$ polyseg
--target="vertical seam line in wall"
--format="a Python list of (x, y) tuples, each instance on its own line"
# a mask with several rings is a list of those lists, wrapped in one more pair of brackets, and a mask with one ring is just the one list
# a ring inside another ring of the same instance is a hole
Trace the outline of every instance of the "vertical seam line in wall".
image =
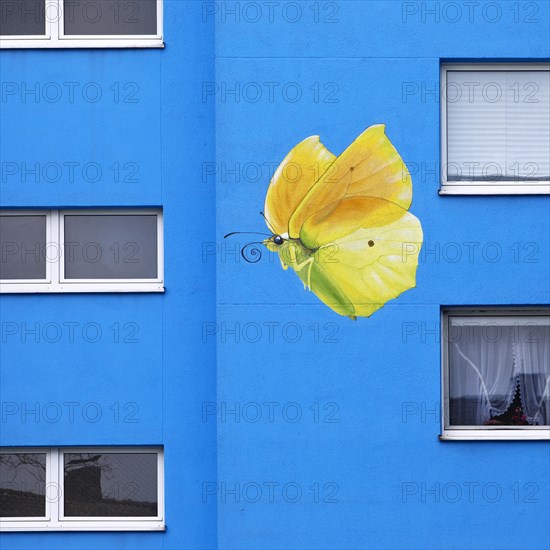
[[(0, 347), (0, 386), (2, 383), (3, 378), (2, 374), (3, 370), (2, 367), (2, 363), (3, 347)], [(0, 185), (0, 207), (4, 208), (2, 191), (3, 185)], [(2, 70), (2, 60), (4, 56), (0, 56), (0, 81), (3, 77)], [(3, 319), (2, 314), (2, 310), (3, 300), (0, 300), (0, 323)], [(3, 106), (0, 102), (0, 123), (2, 118), (2, 111), (5, 111)], [(2, 134), (0, 131), (0, 151), (2, 151)], [(0, 431), (0, 435), (2, 435), (1, 430)]]
[[(212, 77), (217, 86), (218, 78), (217, 33), (218, 27), (217, 18), (214, 18), (212, 25)], [(213, 103), (213, 157), (214, 165), (218, 167), (217, 126), (218, 106), (216, 100)], [(214, 424), (215, 462), (215, 481), (217, 487), (218, 485), (220, 476), (219, 467), (219, 438), (218, 440), (219, 428), (217, 418)], [(217, 260), (215, 263), (213, 287), (214, 293), (214, 319), (217, 327), (218, 319), (218, 278), (220, 267)], [(218, 185), (214, 184), (213, 209), (214, 218), (213, 223), (213, 236), (216, 243), (218, 236)], [(215, 340), (214, 347), (214, 397), (217, 403), (219, 403), (218, 370), (218, 349), (217, 340)], [(219, 505), (216, 498), (215, 512), (215, 531), (216, 548), (221, 548), (219, 514)]]
[(159, 53), (160, 60), (159, 77), (159, 115), (160, 137), (160, 181), (160, 194), (161, 206), (163, 206), (163, 139), (163, 107), (162, 109), (163, 101), (163, 49)]
[[(159, 172), (160, 176), (160, 207), (162, 208), (163, 224), (163, 232), (166, 233), (165, 228), (164, 212), (163, 208), (164, 204), (163, 189), (163, 171), (164, 167), (163, 158), (163, 118), (162, 120), (163, 111), (162, 107), (163, 101), (163, 53), (162, 49), (159, 53), (160, 62), (159, 65), (159, 104), (160, 156), (160, 168)], [(164, 447), (164, 415), (165, 411), (164, 388), (165, 384), (164, 367), (164, 348), (165, 344), (164, 331), (164, 314), (165, 294), (162, 292), (161, 301), (161, 405), (162, 409), (161, 416), (161, 440)], [(166, 257), (163, 263), (163, 286), (166, 287)], [(165, 239), (162, 235), (164, 250), (166, 249)]]

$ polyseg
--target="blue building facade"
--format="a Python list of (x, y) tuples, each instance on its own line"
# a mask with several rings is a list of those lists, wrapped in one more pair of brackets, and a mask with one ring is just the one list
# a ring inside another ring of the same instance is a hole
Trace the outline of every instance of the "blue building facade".
[[(458, 548), (543, 549), (550, 545), (550, 449), (547, 441), (441, 441), (441, 309), (452, 306), (544, 307), (549, 304), (550, 201), (545, 195), (442, 196), (440, 190), (440, 77), (442, 64), (453, 62), (549, 62), (549, 4), (545, 2), (385, 2), (376, 0), (325, 2), (209, 2), (164, 0), (164, 49), (6, 49), (0, 53), (1, 105), (1, 206), (8, 209), (163, 208), (165, 293), (75, 293), (1, 294), (0, 307), (2, 327), (0, 444), (4, 447), (79, 447), (152, 446), (164, 448), (164, 532), (2, 532), (2, 548), (236, 548), (370, 549)], [(338, 155), (368, 126), (380, 123), (408, 166), (413, 182), (412, 212), (422, 221), (424, 239), (415, 286), (369, 318), (352, 321), (329, 310), (267, 251), (249, 262), (239, 253), (254, 236), (223, 237), (233, 231), (267, 231), (260, 213), (273, 170), (294, 145), (309, 135), (319, 135), (329, 149)]]

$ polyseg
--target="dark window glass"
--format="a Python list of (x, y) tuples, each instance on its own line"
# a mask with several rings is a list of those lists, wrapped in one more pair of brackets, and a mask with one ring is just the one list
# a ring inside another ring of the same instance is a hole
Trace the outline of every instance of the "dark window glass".
[(45, 4), (44, 0), (0, 0), (0, 35), (7, 36), (14, 36), (23, 35), (27, 36), (38, 35), (45, 35)]
[(64, 515), (72, 517), (154, 517), (158, 515), (157, 453), (121, 453), (96, 454), (68, 453), (64, 455)]
[(65, 279), (157, 279), (157, 215), (112, 215), (68, 215), (64, 217), (65, 240), (64, 244), (65, 256)]
[(157, 9), (156, 0), (65, 0), (64, 21), (64, 35), (157, 35)]
[(15, 453), (13, 454), (0, 454), (0, 517), (45, 517), (45, 491), (46, 453)]
[(0, 279), (46, 279), (46, 216), (42, 215), (30, 216), (14, 216), (0, 215), (0, 237), (1, 247), (0, 270)]

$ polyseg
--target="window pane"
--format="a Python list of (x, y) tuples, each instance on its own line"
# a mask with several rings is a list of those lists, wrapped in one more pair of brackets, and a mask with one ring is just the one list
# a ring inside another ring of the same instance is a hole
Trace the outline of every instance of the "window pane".
[(157, 11), (156, 0), (65, 0), (64, 25), (64, 35), (157, 35)]
[(65, 258), (65, 279), (157, 279), (157, 215), (108, 215), (65, 215), (64, 220), (65, 240), (64, 244)]
[(45, 0), (0, 0), (0, 35), (8, 36), (29, 35), (45, 35)]
[(26, 216), (16, 216), (0, 215), (0, 224), (1, 257), (0, 262), (0, 279), (46, 279), (46, 215)]
[(547, 317), (511, 317), (507, 321), (506, 317), (492, 318), (480, 318), (450, 317), (450, 326), (448, 338), (449, 352), (449, 412), (450, 424), (454, 426), (545, 426), (550, 424), (550, 328)]
[(444, 93), (447, 112), (447, 176), (449, 181), (497, 181), (501, 180), (523, 182), (549, 181), (550, 177), (550, 71), (490, 71), (476, 70), (466, 71), (452, 70), (447, 72), (447, 85)]
[(0, 454), (0, 517), (45, 517), (45, 487), (46, 453), (36, 453), (34, 454)]
[(157, 453), (126, 453), (85, 454), (70, 453), (64, 454), (64, 509), (65, 516), (78, 517), (156, 517), (158, 513)]

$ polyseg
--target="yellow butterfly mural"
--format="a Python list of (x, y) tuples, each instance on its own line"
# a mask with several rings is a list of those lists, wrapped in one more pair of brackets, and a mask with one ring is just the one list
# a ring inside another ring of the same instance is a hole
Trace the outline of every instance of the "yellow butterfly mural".
[(366, 130), (337, 158), (320, 141), (319, 136), (312, 136), (302, 141), (291, 150), (274, 173), (267, 192), (264, 215), (272, 236), (262, 242), (270, 251), (278, 253), (283, 269), (291, 267), (309, 290), (338, 314), (352, 318), (368, 317), (390, 300), (416, 285), (416, 274), (423, 235), (420, 221), (408, 211), (412, 198), (412, 185), (410, 175), (400, 156), (385, 134), (385, 125), (373, 125)]

